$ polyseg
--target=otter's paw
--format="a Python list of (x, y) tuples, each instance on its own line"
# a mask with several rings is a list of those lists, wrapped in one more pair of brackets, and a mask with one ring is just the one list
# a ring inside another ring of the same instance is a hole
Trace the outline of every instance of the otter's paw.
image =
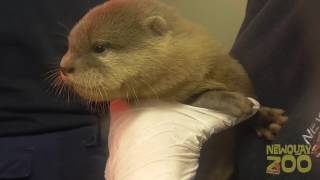
[(288, 117), (284, 115), (285, 111), (281, 109), (271, 108), (267, 107), (263, 107), (257, 112), (256, 121), (256, 126), (255, 128), (257, 133), (259, 137), (262, 137), (270, 141), (275, 139), (275, 138), (279, 133), (283, 125), (288, 121)]

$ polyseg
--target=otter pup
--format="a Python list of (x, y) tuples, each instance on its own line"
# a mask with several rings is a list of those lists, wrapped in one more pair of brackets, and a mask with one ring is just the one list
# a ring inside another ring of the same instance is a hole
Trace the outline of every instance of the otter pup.
[[(176, 101), (202, 107), (215, 109), (240, 118), (247, 117), (252, 111), (252, 104), (246, 97), (254, 97), (254, 91), (248, 76), (241, 65), (218, 47), (216, 42), (212, 40), (205, 29), (183, 18), (172, 8), (155, 0), (112, 0), (94, 8), (85, 15), (72, 30), (69, 36), (69, 47), (60, 64), (61, 68), (61, 79), (83, 98), (89, 101), (98, 102), (110, 101), (116, 99), (126, 99), (132, 103), (140, 100), (158, 98), (165, 101)], [(201, 162), (200, 167), (211, 168), (209, 173), (202, 173), (197, 177), (202, 180), (214, 178), (219, 180), (232, 178), (235, 161), (234, 154), (236, 141), (236, 131), (233, 129), (213, 138), (209, 143), (215, 144), (218, 140), (229, 143), (221, 143), (213, 149), (206, 148), (201, 156), (210, 161)], [(259, 135), (269, 139), (273, 139), (287, 119), (281, 110), (264, 107), (260, 109), (253, 121)]]

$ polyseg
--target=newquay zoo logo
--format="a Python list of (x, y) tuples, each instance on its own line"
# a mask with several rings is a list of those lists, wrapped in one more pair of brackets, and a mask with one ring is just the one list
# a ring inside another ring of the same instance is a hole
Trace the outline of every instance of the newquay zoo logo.
[(270, 145), (267, 145), (266, 149), (267, 159), (269, 163), (268, 167), (267, 165), (266, 173), (275, 175), (279, 175), (282, 173), (287, 173), (285, 174), (293, 173), (297, 171), (301, 173), (307, 173), (311, 171), (312, 167), (311, 150), (311, 146), (309, 145), (297, 144), (288, 144), (284, 145), (278, 144), (274, 144)]
[(313, 166), (312, 161), (312, 157), (316, 158), (320, 158), (320, 111), (317, 116), (316, 116), (311, 124), (304, 134), (303, 133), (302, 138), (306, 144), (287, 144), (283, 145), (279, 144), (275, 144), (267, 145), (266, 149), (267, 159), (269, 163), (266, 169), (266, 173), (275, 175), (279, 175), (282, 173), (292, 173), (296, 171), (300, 173), (307, 173), (311, 171)]

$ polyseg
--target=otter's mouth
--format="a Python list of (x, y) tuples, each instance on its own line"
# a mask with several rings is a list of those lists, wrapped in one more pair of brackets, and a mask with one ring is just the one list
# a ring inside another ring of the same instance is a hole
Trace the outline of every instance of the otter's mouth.
[(87, 86), (86, 84), (81, 84), (70, 79), (69, 78), (62, 75), (60, 77), (63, 83), (70, 88), (70, 90), (74, 92), (84, 99), (91, 102), (104, 102), (109, 101), (109, 96), (104, 86), (100, 85)]
[(109, 96), (107, 92), (103, 86), (91, 86), (89, 87), (87, 86), (74, 83), (72, 83), (71, 86), (74, 91), (81, 97), (89, 101), (98, 102), (104, 102), (109, 101)]
[(71, 83), (70, 86), (75, 89), (80, 89), (85, 91), (100, 90), (104, 89), (104, 87), (100, 86), (86, 86), (81, 84), (75, 83)]

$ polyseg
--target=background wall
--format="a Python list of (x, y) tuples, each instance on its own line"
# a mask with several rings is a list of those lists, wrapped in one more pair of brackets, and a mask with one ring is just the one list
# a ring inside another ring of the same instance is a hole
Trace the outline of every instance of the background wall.
[(165, 2), (171, 4), (179, 9), (184, 16), (207, 27), (212, 34), (227, 50), (230, 49), (233, 43), (244, 17), (247, 0), (162, 0)]

